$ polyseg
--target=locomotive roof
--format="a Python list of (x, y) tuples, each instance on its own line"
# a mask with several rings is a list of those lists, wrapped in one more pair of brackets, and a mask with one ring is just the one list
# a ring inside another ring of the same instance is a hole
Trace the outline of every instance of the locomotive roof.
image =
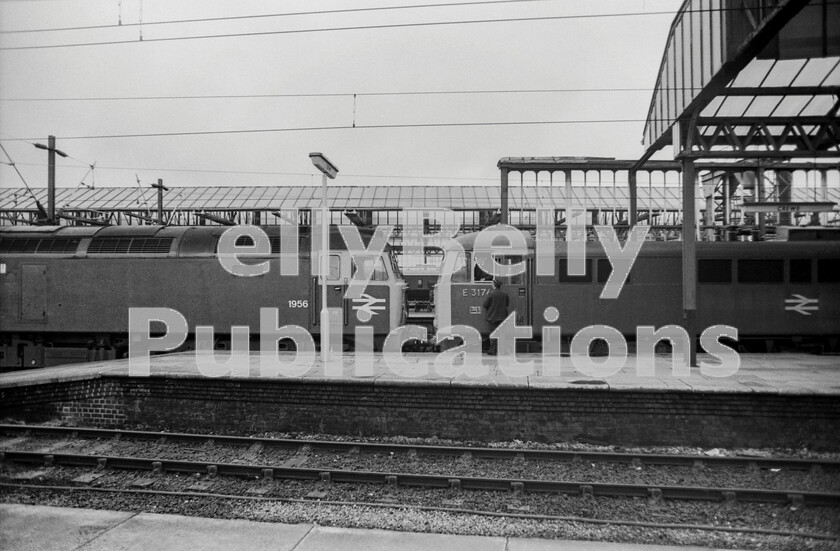
[[(190, 242), (189, 250), (181, 249), (181, 255), (204, 254), (214, 254), (217, 240), (226, 230), (234, 226), (171, 226), (148, 225), (144, 226), (110, 226), (106, 227), (78, 226), (0, 226), (0, 240), (39, 240), (59, 238), (62, 242), (71, 239), (75, 241), (87, 238), (99, 240), (104, 238), (121, 239), (159, 239), (174, 238), (180, 240), (188, 238)], [(331, 226), (330, 237), (330, 248), (334, 250), (343, 250), (347, 248), (343, 238), (335, 226)], [(299, 253), (303, 256), (309, 255), (309, 245), (310, 233), (307, 228), (301, 228), (299, 235)], [(270, 239), (277, 242), (273, 249), (280, 245), (280, 236), (281, 226), (260, 226)], [(361, 228), (360, 235), (363, 243), (368, 246), (374, 232)], [(387, 245), (385, 251), (389, 250), (391, 245)]]
[[(840, 257), (840, 241), (776, 241), (754, 242), (697, 242), (697, 257), (719, 256), (741, 258), (757, 258), (782, 255), (799, 257), (820, 256)], [(682, 256), (682, 243), (678, 241), (646, 241), (642, 247), (641, 254), (648, 256)], [(445, 244), (444, 251), (463, 249), (469, 251), (473, 251), (478, 232), (458, 236)], [(605, 254), (600, 241), (587, 241), (587, 256), (601, 256)], [(565, 255), (568, 250), (568, 242), (555, 240), (555, 253)], [(526, 232), (520, 232), (524, 234), (530, 255), (534, 254), (535, 238)]]

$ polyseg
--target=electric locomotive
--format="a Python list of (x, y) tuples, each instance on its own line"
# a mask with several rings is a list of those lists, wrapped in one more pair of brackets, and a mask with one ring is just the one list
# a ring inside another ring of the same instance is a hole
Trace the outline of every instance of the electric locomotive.
[[(9, 370), (124, 357), (128, 350), (128, 310), (137, 307), (169, 307), (183, 315), (191, 329), (198, 325), (214, 327), (216, 349), (230, 348), (230, 331), (233, 326), (250, 326), (253, 346), (259, 342), (260, 307), (278, 308), (279, 323), (299, 325), (316, 336), (320, 333), (321, 287), (311, 268), (310, 237), (307, 231), (300, 232), (297, 249), (298, 275), (281, 275), (281, 227), (262, 227), (271, 242), (271, 254), (262, 257), (249, 257), (246, 262), (269, 262), (267, 273), (254, 277), (239, 277), (228, 272), (219, 262), (217, 246), (225, 227), (123, 226), (104, 227), (12, 226), (0, 228), (0, 369)], [(344, 337), (350, 342), (358, 325), (373, 326), (374, 342), (381, 344), (387, 334), (405, 321), (405, 283), (390, 248), (385, 250), (365, 272), (372, 274), (361, 298), (348, 299), (344, 296), (357, 267), (340, 234), (334, 228), (330, 236), (329, 270), (326, 278), (328, 307), (341, 309)], [(195, 345), (191, 334), (182, 350)], [(371, 236), (361, 234), (366, 247)], [(281, 341), (280, 345), (290, 347), (294, 344)]]
[[(765, 242), (697, 242), (697, 327), (701, 329), (715, 325), (727, 325), (737, 328), (741, 350), (772, 350), (781, 346), (811, 346), (819, 350), (837, 350), (840, 333), (840, 241), (769, 241)], [(632, 340), (639, 326), (683, 325), (681, 274), (682, 251), (680, 242), (644, 242), (619, 296), (614, 299), (600, 298), (613, 266), (599, 242), (586, 242), (585, 274), (569, 275), (568, 242), (554, 243), (554, 275), (535, 274), (534, 238), (523, 232), (528, 254), (517, 256), (494, 256), (499, 264), (525, 263), (525, 273), (508, 277), (498, 277), (510, 299), (510, 311), (515, 311), (516, 325), (532, 327), (534, 337), (538, 338), (544, 325), (561, 326), (564, 337), (570, 337), (587, 326), (602, 325), (613, 327)], [(489, 330), (482, 307), (485, 295), (490, 292), (495, 274), (485, 272), (475, 261), (476, 234), (468, 234), (452, 240), (445, 250), (441, 278), (435, 289), (435, 326), (469, 325), (486, 336)]]

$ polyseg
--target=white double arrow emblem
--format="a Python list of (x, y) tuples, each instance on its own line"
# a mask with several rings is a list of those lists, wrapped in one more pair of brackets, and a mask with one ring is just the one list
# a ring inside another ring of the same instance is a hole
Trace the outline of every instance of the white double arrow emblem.
[(809, 316), (811, 315), (810, 311), (817, 311), (819, 308), (818, 299), (813, 299), (797, 294), (793, 294), (793, 298), (785, 299), (786, 306), (784, 310), (795, 311), (803, 315)]
[[(385, 305), (386, 299), (373, 297), (366, 293), (363, 293), (360, 298), (356, 298), (352, 299), (354, 303), (353, 310), (366, 312), (370, 316), (376, 315), (375, 310), (385, 310), (386, 306)], [(355, 303), (365, 303), (356, 305)]]

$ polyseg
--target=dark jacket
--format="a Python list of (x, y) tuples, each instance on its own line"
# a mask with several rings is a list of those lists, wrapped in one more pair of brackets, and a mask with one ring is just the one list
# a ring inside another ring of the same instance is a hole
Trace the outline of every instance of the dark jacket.
[(505, 292), (495, 287), (487, 296), (483, 304), (485, 312), (485, 319), (489, 322), (499, 322), (504, 320), (508, 315), (509, 297)]

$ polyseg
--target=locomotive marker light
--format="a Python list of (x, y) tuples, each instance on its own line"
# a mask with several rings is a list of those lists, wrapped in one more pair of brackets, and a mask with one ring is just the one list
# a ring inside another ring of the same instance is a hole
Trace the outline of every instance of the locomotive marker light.
[(327, 191), (327, 179), (334, 179), (339, 171), (321, 152), (314, 152), (309, 154), (310, 159), (315, 167), (322, 173), (321, 232), (320, 270), (319, 279), (321, 286), (321, 307), (320, 318), (321, 340), (321, 352), (322, 360), (325, 364), (330, 358), (330, 314), (327, 303), (328, 294), (327, 293), (326, 280), (329, 269), (329, 236), (330, 224)]

